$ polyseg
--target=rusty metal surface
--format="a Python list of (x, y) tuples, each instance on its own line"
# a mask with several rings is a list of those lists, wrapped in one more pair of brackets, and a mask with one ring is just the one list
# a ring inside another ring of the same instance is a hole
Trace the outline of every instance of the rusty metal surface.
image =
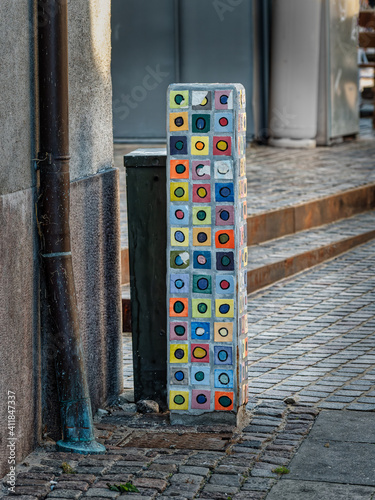
[(178, 434), (169, 432), (135, 432), (127, 439), (120, 444), (121, 447), (130, 447), (158, 449), (165, 448), (199, 450), (224, 451), (230, 443), (232, 437), (232, 433), (205, 433), (191, 432)]

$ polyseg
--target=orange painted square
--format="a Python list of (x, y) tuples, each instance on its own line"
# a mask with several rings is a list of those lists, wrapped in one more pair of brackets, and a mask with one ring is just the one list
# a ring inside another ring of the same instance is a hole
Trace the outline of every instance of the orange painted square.
[[(176, 131), (189, 130), (188, 121), (188, 112), (173, 112), (169, 114), (169, 119), (170, 131)], [(175, 122), (176, 117), (182, 120), (182, 125), (181, 123), (179, 127)]]
[[(235, 241), (234, 230), (228, 230), (221, 230), (216, 232), (215, 237), (215, 244), (216, 248), (230, 248), (234, 249), (235, 247)], [(224, 244), (220, 242), (219, 237), (223, 234), (228, 234), (229, 238), (229, 240), (225, 243)]]
[[(216, 391), (215, 394), (215, 410), (224, 410), (229, 411), (233, 410), (233, 405), (234, 393), (232, 392), (224, 392)], [(222, 397), (228, 397), (232, 400), (232, 404), (229, 406), (225, 407), (220, 404), (219, 399)]]
[[(175, 179), (189, 179), (189, 161), (187, 160), (171, 160), (170, 163), (170, 178)], [(182, 174), (177, 173), (176, 169), (177, 165), (181, 164), (185, 166), (185, 170)]]
[[(172, 317), (188, 317), (188, 299), (186, 298), (170, 298), (169, 311), (169, 315)], [(175, 310), (181, 303), (184, 307), (181, 312), (176, 312), (176, 310)]]

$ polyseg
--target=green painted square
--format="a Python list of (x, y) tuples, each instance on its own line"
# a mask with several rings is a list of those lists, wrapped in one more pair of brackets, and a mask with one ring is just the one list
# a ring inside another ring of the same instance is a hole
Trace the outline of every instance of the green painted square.
[(179, 90), (175, 91), (171, 91), (170, 94), (170, 108), (174, 109), (178, 109), (187, 108), (189, 105), (189, 91), (187, 90)]
[(170, 251), (170, 267), (174, 269), (185, 269), (189, 266), (190, 262), (189, 256), (189, 252), (185, 250), (182, 250), (178, 251)]
[(192, 114), (192, 131), (195, 133), (208, 133), (210, 130), (210, 115), (208, 114)]
[(211, 225), (211, 207), (207, 206), (202, 206), (198, 207), (193, 207), (193, 225)]
[(211, 276), (207, 275), (193, 275), (193, 293), (198, 293), (211, 294), (212, 292)]
[(210, 318), (212, 314), (211, 311), (211, 299), (192, 299), (192, 317), (195, 318)]

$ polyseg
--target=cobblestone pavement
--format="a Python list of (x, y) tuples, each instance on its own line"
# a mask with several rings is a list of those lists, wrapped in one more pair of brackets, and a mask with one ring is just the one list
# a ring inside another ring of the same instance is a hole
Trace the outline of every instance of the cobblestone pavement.
[[(171, 499), (184, 500), (193, 498), (262, 500), (280, 476), (277, 468), (287, 465), (310, 429), (318, 412), (315, 408), (301, 407), (287, 407), (283, 402), (260, 404), (255, 408), (250, 422), (240, 431), (227, 426), (203, 427), (170, 427), (164, 414), (142, 415), (129, 412), (129, 405), (124, 405), (122, 409), (114, 410), (111, 416), (105, 417), (96, 426), (98, 439), (107, 446), (107, 454), (99, 456), (85, 456), (69, 453), (58, 453), (50, 446), (33, 452), (17, 469), (15, 493), (20, 500), (93, 498), (97, 500), (120, 497), (120, 493), (109, 489), (108, 485), (132, 483), (139, 491), (125, 494), (134, 499)], [(160, 436), (161, 431), (164, 437), (177, 435), (181, 446), (137, 448), (126, 446), (133, 437), (140, 439), (144, 436), (149, 439), (156, 435)], [(63, 473), (63, 462), (71, 466), (71, 473)], [(7, 491), (7, 481), (3, 480), (4, 497)], [(183, 442), (191, 443), (184, 447)]]
[(248, 297), (249, 329), (249, 355), (250, 395), (263, 401), (276, 401), (292, 395), (297, 395), (301, 403), (309, 403), (321, 408), (375, 411), (375, 242), (371, 241), (331, 261)]
[[(248, 208), (248, 214), (252, 215), (302, 203), (375, 182), (375, 135), (371, 127), (370, 120), (363, 119), (361, 123), (361, 133), (357, 140), (343, 143), (330, 147), (321, 147), (311, 150), (295, 150), (253, 145), (247, 148)], [(142, 145), (138, 144), (114, 144), (115, 166), (120, 168), (121, 246), (127, 248), (127, 219), (125, 170), (123, 166), (123, 156), (139, 147), (163, 147), (163, 144)]]

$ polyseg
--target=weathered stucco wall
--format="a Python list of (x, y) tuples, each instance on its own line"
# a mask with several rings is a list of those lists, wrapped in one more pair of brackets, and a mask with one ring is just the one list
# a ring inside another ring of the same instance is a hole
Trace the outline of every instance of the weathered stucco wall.
[[(1, 0), (0, 5), (0, 86), (2, 93), (0, 103), (0, 377), (0, 477), (9, 470), (8, 451), (6, 447), (7, 423), (6, 390), (16, 390), (17, 461), (29, 453), (41, 437), (42, 425), (53, 437), (58, 437), (59, 419), (52, 357), (47, 356), (48, 327), (45, 311), (39, 307), (39, 300), (43, 303), (43, 292), (39, 293), (39, 264), (35, 209), (37, 178), (31, 160), (37, 153), (35, 99), (35, 30), (34, 15), (35, 0)], [(118, 180), (118, 171), (113, 168), (110, 56), (110, 0), (68, 0), (69, 20), (69, 48), (71, 168), (71, 227), (73, 262), (84, 350), (88, 368), (90, 392), (94, 411), (121, 391), (122, 377)]]

